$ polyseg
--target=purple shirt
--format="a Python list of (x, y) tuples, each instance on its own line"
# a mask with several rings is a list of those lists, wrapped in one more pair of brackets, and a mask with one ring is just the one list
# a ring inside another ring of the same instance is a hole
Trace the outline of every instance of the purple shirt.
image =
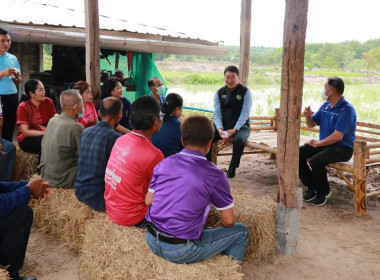
[(207, 160), (203, 154), (185, 149), (179, 153), (171, 156), (163, 160), (155, 167), (153, 176), (148, 191), (154, 193), (153, 202), (145, 218), (156, 226), (158, 230), (182, 239), (197, 240), (201, 235), (212, 204), (219, 210), (225, 210), (233, 207), (233, 199), (230, 193), (230, 189), (228, 181), (225, 174), (213, 164)]

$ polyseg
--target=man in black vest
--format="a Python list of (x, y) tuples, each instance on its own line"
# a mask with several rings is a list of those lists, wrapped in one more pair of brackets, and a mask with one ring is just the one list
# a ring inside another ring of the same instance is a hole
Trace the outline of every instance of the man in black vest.
[[(240, 83), (239, 70), (236, 66), (228, 66), (224, 71), (224, 78), (226, 85), (218, 90), (215, 94), (214, 101), (214, 117), (215, 133), (213, 142), (223, 139), (224, 140), (233, 139), (233, 153), (227, 174), (228, 178), (234, 178), (236, 168), (239, 167), (240, 161), (245, 145), (245, 143), (250, 134), (249, 120), (249, 116), (252, 103), (251, 91)], [(211, 160), (211, 150), (207, 155), (207, 159)]]

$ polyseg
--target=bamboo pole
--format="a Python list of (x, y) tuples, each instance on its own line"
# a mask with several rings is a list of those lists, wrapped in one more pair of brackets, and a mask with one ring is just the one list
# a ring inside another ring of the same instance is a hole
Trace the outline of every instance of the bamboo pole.
[(354, 204), (355, 214), (360, 215), (367, 213), (366, 190), (366, 156), (365, 158), (366, 150), (366, 141), (355, 141), (354, 146), (354, 162), (353, 175), (354, 185), (353, 183), (354, 191)]
[(251, 0), (241, 0), (241, 9), (240, 32), (240, 63), (239, 67), (240, 69), (240, 73), (241, 83), (246, 86), (248, 85), (249, 66), (250, 60), (250, 45), (251, 23)]
[(299, 148), (300, 128), (301, 110), (303, 87), (304, 65), (305, 42), (307, 22), (308, 0), (286, 0), (282, 62), (281, 81), (281, 91), (280, 114), (277, 121), (278, 125), (277, 146), (278, 144), (277, 160), (279, 184), (279, 189), (278, 202), (283, 206), (287, 208), (298, 208), (296, 187), (298, 186), (298, 162)]

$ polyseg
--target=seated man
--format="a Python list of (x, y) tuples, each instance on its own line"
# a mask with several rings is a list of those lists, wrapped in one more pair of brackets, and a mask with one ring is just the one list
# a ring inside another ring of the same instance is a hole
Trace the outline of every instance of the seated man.
[[(145, 202), (150, 207), (146, 219), (148, 223), (148, 230), (146, 234), (146, 239), (149, 246), (154, 253), (166, 259), (176, 263), (191, 263), (200, 261), (220, 253), (230, 256), (238, 261), (242, 260), (247, 242), (248, 234), (246, 226), (235, 222), (233, 199), (231, 195), (228, 181), (225, 174), (206, 159), (205, 155), (211, 146), (214, 133), (213, 125), (207, 117), (201, 116), (191, 116), (181, 125), (182, 143), (185, 148), (179, 153), (166, 158), (155, 169)], [(213, 228), (204, 228), (212, 203), (220, 211), (221, 219)]]
[(131, 120), (134, 130), (131, 132), (117, 139), (110, 155), (105, 174), (105, 197), (106, 210), (109, 218), (117, 224), (121, 225), (130, 226), (146, 227), (145, 215), (149, 209), (145, 204), (145, 198), (154, 168), (164, 157), (161, 151), (154, 146), (151, 142), (151, 136), (160, 130), (162, 123), (162, 119), (159, 106), (155, 99), (150, 96), (142, 96), (132, 104)]
[(101, 211), (105, 210), (105, 203), (104, 199), (105, 183), (104, 179), (106, 166), (113, 146), (115, 142), (122, 134), (118, 133), (114, 129), (118, 124), (122, 116), (122, 102), (118, 99), (114, 97), (109, 97), (101, 100), (100, 105), (100, 109), (98, 113), (102, 121), (98, 122), (95, 126), (85, 129), (82, 134), (80, 142), (80, 148), (75, 185), (77, 198), (84, 203), (97, 211)]
[[(304, 201), (309, 201), (315, 206), (321, 206), (325, 204), (331, 193), (327, 177), (326, 165), (333, 162), (347, 161), (352, 157), (355, 138), (356, 124), (356, 113), (354, 107), (343, 98), (344, 84), (343, 80), (338, 77), (333, 77), (328, 79), (324, 86), (324, 90), (322, 93), (322, 97), (325, 101), (316, 113), (311, 110), (309, 106), (305, 108), (304, 113), (308, 127), (320, 126), (320, 131), (319, 140), (312, 139), (299, 148), (299, 177), (303, 184), (309, 188), (304, 197)], [(310, 166), (306, 163), (308, 158), (310, 158), (309, 162)]]
[(72, 89), (61, 92), (60, 99), (62, 110), (61, 114), (50, 119), (41, 143), (41, 161), (39, 168), (43, 179), (49, 181), (52, 187), (67, 188), (72, 188), (74, 187), (81, 135), (84, 128), (77, 120), (79, 114), (83, 113), (83, 105), (82, 98), (78, 90)]
[(23, 265), (28, 241), (33, 219), (33, 214), (32, 210), (28, 205), (31, 198), (40, 200), (41, 199), (46, 200), (48, 193), (53, 194), (48, 187), (49, 182), (45, 182), (40, 179), (36, 179), (29, 182), (25, 181), (17, 182), (0, 182), (0, 265), (4, 267), (9, 273), (11, 279), (22, 280), (32, 280), (36, 277), (19, 277), (19, 271)]
[(165, 87), (162, 81), (159, 77), (154, 77), (148, 80), (148, 86), (151, 91), (151, 96), (155, 98), (156, 100), (160, 105), (164, 103), (165, 101), (165, 96), (164, 98), (165, 91)]
[(16, 153), (16, 149), (13, 143), (10, 142), (0, 137), (0, 181), (7, 181), (9, 180), (12, 173), (13, 167), (15, 161)]

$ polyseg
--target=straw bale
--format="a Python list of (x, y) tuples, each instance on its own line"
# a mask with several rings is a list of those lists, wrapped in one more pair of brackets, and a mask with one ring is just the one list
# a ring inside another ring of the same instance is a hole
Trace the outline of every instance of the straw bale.
[(11, 279), (9, 277), (8, 271), (7, 271), (4, 269), (0, 267), (0, 280), (7, 280)]
[(81, 202), (76, 198), (74, 189), (54, 189), (54, 195), (50, 196), (47, 201), (42, 201), (38, 203), (34, 201), (31, 201), (31, 206), (34, 212), (34, 220), (33, 224), (34, 226), (51, 235), (58, 238), (71, 249), (75, 252), (79, 252), (82, 244), (86, 220), (93, 218), (96, 211)]
[(83, 279), (177, 279), (242, 279), (244, 275), (239, 272), (241, 268), (237, 262), (226, 256), (217, 256), (199, 263), (191, 264), (175, 264), (155, 255), (149, 248), (145, 240), (145, 231), (134, 227), (128, 227), (120, 226), (115, 224), (107, 218), (106, 214), (98, 215), (95, 219), (89, 220), (86, 224), (86, 232), (82, 249), (80, 253), (80, 274)]
[[(231, 193), (234, 199), (234, 211), (237, 222), (245, 224), (248, 227), (249, 237), (244, 257), (244, 261), (251, 260), (263, 260), (275, 255), (275, 223), (276, 203), (268, 197), (264, 197), (256, 198), (251, 195), (242, 192), (234, 188), (231, 188)], [(219, 212), (213, 208), (210, 212), (209, 217), (206, 225), (211, 226), (220, 220), (220, 216)]]
[(26, 180), (30, 178), (37, 170), (38, 164), (38, 156), (37, 154), (27, 153), (21, 150), (17, 144), (16, 146), (16, 157), (14, 165), (12, 174), (10, 180), (13, 181), (17, 181)]

